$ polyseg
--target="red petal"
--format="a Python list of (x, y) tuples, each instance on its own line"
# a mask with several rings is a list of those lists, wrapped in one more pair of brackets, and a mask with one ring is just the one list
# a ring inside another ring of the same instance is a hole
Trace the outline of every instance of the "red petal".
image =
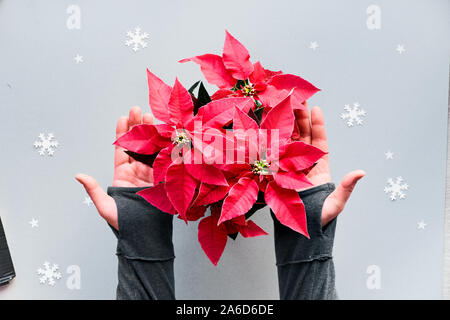
[(170, 124), (171, 122), (170, 116), (168, 110), (168, 105), (170, 94), (172, 88), (166, 84), (159, 78), (147, 69), (148, 82), (149, 90), (149, 101), (150, 107), (154, 116), (158, 119), (166, 123)]
[(252, 73), (249, 77), (250, 82), (254, 84), (255, 84), (266, 81), (265, 80), (266, 74), (264, 69), (259, 61), (254, 64), (254, 69)]
[(240, 232), (242, 236), (246, 238), (250, 237), (254, 237), (263, 235), (267, 235), (268, 233), (266, 232), (252, 221), (250, 220), (248, 220), (246, 225), (244, 226), (240, 226), (239, 232)]
[(153, 165), (153, 174), (154, 184), (157, 184), (164, 181), (167, 171), (168, 167), (172, 164), (171, 153), (173, 147), (169, 147), (160, 151), (156, 158), (155, 159)]
[(187, 172), (183, 162), (179, 161), (176, 161), (169, 166), (167, 170), (165, 188), (167, 192), (168, 197), (175, 208), (183, 219), (187, 210), (193, 198), (196, 189), (197, 181), (191, 176)]
[(198, 239), (203, 250), (213, 264), (216, 266), (224, 250), (227, 242), (227, 234), (222, 227), (217, 226), (217, 219), (212, 216), (208, 216), (201, 220), (198, 227)]
[[(187, 210), (186, 215), (186, 219), (189, 221), (196, 221), (204, 216), (205, 213), (207, 208), (204, 206), (195, 206), (197, 207), (192, 207)], [(181, 219), (182, 219), (181, 216), (177, 216)]]
[(221, 186), (209, 185), (203, 182), (200, 186), (199, 193), (193, 204), (194, 206), (198, 206), (211, 204), (221, 200), (225, 197), (228, 192), (230, 188), (231, 187), (225, 186)]
[(273, 76), (281, 74), (283, 74), (283, 72), (281, 71), (273, 71), (268, 69), (264, 69), (265, 73), (265, 81), (266, 81), (270, 80)]
[(174, 128), (169, 125), (165, 124), (158, 124), (153, 126), (156, 130), (158, 134), (154, 136), (151, 140), (152, 143), (162, 148), (165, 148), (173, 144), (172, 141), (172, 135), (174, 132)]
[(245, 172), (247, 172), (251, 173), (252, 169), (249, 163), (234, 163), (232, 164), (225, 164), (221, 166), (221, 169), (226, 172), (228, 172), (235, 176), (237, 176)]
[(258, 124), (251, 118), (245, 113), (241, 110), (237, 108), (236, 107), (234, 111), (233, 126), (233, 130), (242, 130), (246, 131), (247, 130), (254, 130), (256, 134), (259, 130)]
[(236, 82), (231, 76), (226, 69), (223, 62), (222, 57), (217, 55), (211, 54), (206, 54), (204, 55), (198, 56), (181, 60), (179, 62), (183, 63), (186, 62), (191, 61), (200, 65), (203, 74), (209, 83), (217, 85), (219, 88), (228, 89), (232, 88)]
[(243, 80), (247, 79), (249, 75), (253, 72), (253, 64), (249, 61), (250, 56), (248, 50), (236, 39), (232, 36), (226, 30), (226, 37), (224, 45), (223, 54), (223, 62), (226, 68), (231, 74), (234, 78), (239, 80)]
[(254, 104), (253, 100), (248, 97), (237, 97), (233, 98), (228, 98), (217, 100), (215, 100), (200, 108), (198, 112), (198, 116), (202, 117), (204, 127), (209, 127), (221, 129), (223, 126), (232, 120), (234, 115), (234, 111), (236, 107), (247, 113)]
[(228, 186), (228, 184), (221, 170), (211, 165), (204, 163), (200, 164), (190, 163), (186, 163), (185, 166), (189, 174), (198, 180), (205, 183), (213, 185)]
[(239, 180), (230, 190), (227, 197), (224, 200), (222, 207), (221, 215), (219, 220), (219, 224), (223, 222), (239, 216), (243, 215), (249, 211), (255, 202), (256, 202), (259, 190), (257, 183), (252, 179), (244, 177)]
[(273, 175), (275, 181), (280, 187), (288, 189), (297, 190), (313, 186), (313, 185), (306, 177), (302, 172), (285, 172), (277, 171), (279, 172), (274, 172)]
[(183, 127), (193, 116), (193, 103), (190, 95), (188, 91), (182, 86), (180, 82), (176, 78), (174, 86), (171, 92), (169, 101), (168, 106), (171, 118), (173, 123), (175, 123), (177, 127)]
[(281, 188), (273, 181), (268, 183), (265, 193), (265, 201), (272, 210), (280, 223), (302, 234), (308, 238), (306, 214), (304, 205), (296, 191)]
[(271, 137), (274, 132), (271, 130), (278, 130), (278, 145), (282, 144), (290, 139), (293, 131), (295, 117), (291, 105), (291, 96), (287, 96), (287, 97), (274, 107), (270, 110), (264, 119), (261, 124), (261, 129), (267, 129), (267, 142), (269, 147), (271, 142)]
[[(233, 141), (234, 141), (232, 137), (228, 136), (218, 129), (214, 128), (205, 128), (204, 126), (205, 130), (200, 134), (202, 135), (197, 136), (197, 132), (194, 133), (194, 139), (192, 140), (195, 152), (201, 154), (205, 164), (220, 164), (225, 163), (227, 159), (226, 147), (232, 145)], [(191, 156), (190, 154), (186, 159), (185, 163), (192, 163)]]
[(280, 154), (279, 167), (285, 171), (300, 171), (308, 168), (326, 154), (326, 153), (316, 147), (313, 146), (300, 141), (296, 141), (283, 146), (280, 150)]
[(148, 188), (141, 191), (137, 192), (138, 195), (142, 197), (148, 202), (157, 208), (162, 211), (173, 215), (177, 212), (173, 206), (172, 206), (171, 202), (167, 196), (164, 184), (158, 184), (153, 187)]
[(157, 124), (156, 123), (155, 128), (160, 136), (169, 139), (171, 139), (174, 132), (174, 130), (173, 126), (165, 124)]
[(288, 96), (290, 91), (286, 90), (280, 90), (276, 88), (273, 86), (267, 85), (266, 89), (258, 94), (258, 97), (262, 104), (266, 107), (270, 107), (270, 108), (276, 105), (281, 101)]
[[(232, 223), (232, 220), (227, 220), (229, 221), (225, 221), (222, 225), (225, 227), (227, 234), (234, 234), (239, 232), (240, 226)], [(244, 219), (246, 218), (243, 215)]]
[(246, 220), (245, 215), (240, 215), (242, 216), (239, 216), (227, 221), (226, 223), (230, 223), (234, 225), (241, 226), (246, 226), (247, 224)]
[(256, 84), (260, 83), (260, 84), (264, 83), (264, 84), (274, 76), (280, 74), (282, 74), (282, 71), (273, 71), (266, 69), (264, 69), (259, 61), (254, 64), (254, 69), (253, 73), (249, 76), (251, 83)]
[(125, 149), (136, 153), (149, 155), (157, 152), (166, 147), (171, 143), (169, 139), (163, 139), (158, 133), (154, 125), (145, 124), (141, 124), (133, 127), (129, 132), (123, 135), (114, 142), (115, 145), (125, 148)]
[(211, 96), (211, 100), (217, 100), (233, 96), (235, 95), (235, 92), (231, 90), (227, 89), (219, 89)]
[(307, 81), (298, 76), (290, 74), (280, 74), (282, 75), (277, 75), (271, 78), (268, 84), (274, 87), (279, 90), (286, 90), (290, 91), (291, 89), (295, 88), (293, 94), (294, 100), (292, 101), (294, 108), (302, 108), (299, 104), (310, 98), (313, 95), (320, 90), (313, 85)]
[(259, 127), (257, 123), (245, 113), (240, 110), (236, 108), (233, 121), (233, 134), (237, 140), (235, 146), (236, 155), (235, 159), (238, 159), (238, 152), (240, 157), (245, 154), (245, 162), (256, 160), (255, 159), (258, 155), (259, 147), (258, 143), (259, 135)]

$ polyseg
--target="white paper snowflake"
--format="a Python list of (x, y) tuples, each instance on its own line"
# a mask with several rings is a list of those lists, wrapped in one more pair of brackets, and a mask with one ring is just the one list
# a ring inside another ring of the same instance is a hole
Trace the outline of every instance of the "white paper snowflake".
[(360, 106), (358, 102), (356, 102), (351, 106), (347, 104), (343, 106), (346, 112), (342, 113), (341, 114), (341, 119), (348, 121), (346, 122), (349, 127), (353, 127), (355, 124), (360, 125), (364, 124), (363, 123), (362, 117), (366, 116), (366, 111), (362, 109), (360, 109)]
[(140, 27), (136, 27), (134, 33), (130, 31), (127, 32), (127, 36), (131, 39), (126, 40), (125, 44), (129, 47), (132, 46), (133, 51), (136, 52), (141, 48), (146, 48), (147, 46), (147, 42), (143, 40), (149, 38), (149, 34), (145, 32), (141, 33), (141, 29)]
[(405, 199), (406, 195), (404, 191), (408, 190), (408, 186), (405, 182), (402, 177), (397, 177), (395, 180), (391, 178), (390, 177), (387, 181), (387, 185), (384, 189), (384, 193), (390, 194), (390, 199), (393, 201), (399, 199)]
[(48, 133), (46, 137), (42, 132), (39, 136), (39, 140), (38, 140), (34, 142), (34, 147), (39, 150), (38, 151), (41, 156), (43, 156), (46, 154), (52, 157), (55, 151), (55, 150), (59, 145), (58, 141), (54, 140), (54, 136), (52, 133)]
[(60, 268), (59, 267), (56, 263), (51, 266), (49, 262), (44, 262), (43, 267), (44, 265), (44, 269), (40, 268), (37, 271), (38, 275), (40, 275), (39, 280), (41, 284), (47, 284), (51, 286), (54, 286), (56, 282), (55, 279), (58, 280), (62, 278), (61, 272), (56, 271)]

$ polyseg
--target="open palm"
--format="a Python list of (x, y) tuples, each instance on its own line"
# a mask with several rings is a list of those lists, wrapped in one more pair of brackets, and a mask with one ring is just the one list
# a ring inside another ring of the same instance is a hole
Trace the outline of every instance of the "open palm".
[[(310, 114), (309, 109), (303, 110), (295, 110), (296, 125), (292, 139), (311, 144), (325, 152), (328, 152), (328, 145), (326, 135), (324, 117), (322, 111), (319, 107), (313, 107)], [(347, 174), (336, 188), (326, 199), (322, 208), (322, 226), (324, 226), (342, 212), (346, 203), (350, 196), (358, 180), (365, 176), (365, 172), (361, 170), (356, 170)], [(316, 186), (331, 182), (329, 162), (329, 155), (327, 154), (320, 159), (312, 170), (308, 173), (307, 178)]]
[[(114, 170), (113, 187), (147, 187), (153, 184), (152, 168), (140, 162), (136, 161), (125, 153), (123, 148), (116, 147), (114, 161)], [(83, 185), (91, 198), (99, 213), (108, 223), (118, 230), (118, 217), (117, 206), (113, 198), (106, 194), (94, 178), (84, 174), (78, 174), (75, 178)], [(124, 116), (118, 119), (116, 130), (116, 139), (129, 131), (133, 126), (144, 123), (149, 124), (153, 124), (153, 117), (149, 114), (142, 115), (140, 107), (134, 107), (130, 110), (129, 117)]]
[[(120, 147), (116, 147), (115, 152), (113, 186), (120, 187), (147, 187), (153, 184), (152, 168), (145, 164), (134, 159), (124, 152), (124, 149)], [(119, 118), (116, 129), (116, 138), (118, 138), (129, 131), (133, 126), (144, 123), (149, 124), (153, 124), (153, 117), (149, 114), (144, 114), (143, 118), (142, 120), (141, 111), (140, 107), (135, 107), (130, 110), (129, 118), (123, 117)]]
[[(123, 148), (116, 147), (115, 151), (113, 187), (147, 187), (153, 184), (152, 168), (140, 162), (136, 161), (125, 153)], [(292, 138), (312, 145), (328, 153), (328, 148), (323, 113), (319, 107), (312, 107), (311, 113), (307, 110), (295, 110), (296, 126)], [(342, 211), (356, 184), (366, 173), (361, 170), (356, 170), (347, 174), (333, 192), (328, 196), (323, 205), (322, 212), (322, 225), (324, 226)], [(75, 177), (85, 188), (100, 214), (109, 224), (118, 230), (117, 207), (113, 198), (107, 195), (94, 178), (84, 174), (79, 174)], [(130, 110), (129, 117), (124, 116), (118, 119), (116, 130), (116, 139), (129, 131), (134, 126), (142, 123), (153, 124), (153, 117), (149, 114), (142, 115), (140, 107), (134, 107)], [(315, 167), (308, 173), (307, 177), (315, 186), (331, 182), (328, 154), (319, 160)]]

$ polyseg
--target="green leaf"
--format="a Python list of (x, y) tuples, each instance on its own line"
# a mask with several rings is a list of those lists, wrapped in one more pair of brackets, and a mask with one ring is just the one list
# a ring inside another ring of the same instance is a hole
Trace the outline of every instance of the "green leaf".
[(257, 200), (253, 206), (245, 215), (246, 220), (247, 220), (255, 213), (266, 206), (266, 204), (264, 198), (264, 193), (261, 191), (259, 191)]
[(261, 123), (262, 118), (264, 110), (264, 108), (258, 108), (260, 109), (256, 109), (254, 112), (256, 117), (257, 117), (258, 121), (258, 123)]
[(259, 127), (260, 125), (260, 119), (256, 116), (255, 112), (251, 109), (250, 109), (247, 115), (255, 121), (258, 125)]
[(237, 80), (236, 84), (235, 85), (235, 86), (230, 90), (235, 91), (239, 90), (246, 85), (246, 81), (242, 80)]
[(234, 233), (232, 234), (228, 234), (228, 237), (232, 239), (233, 240), (235, 240), (237, 238), (238, 234), (239, 233)]
[(207, 91), (202, 82), (200, 82), (200, 86), (199, 86), (197, 99), (199, 100), (201, 106), (208, 104), (210, 101), (211, 103), (211, 98)]
[(198, 81), (191, 86), (188, 90), (189, 93), (193, 94), (193, 92), (197, 86), (202, 82), (200, 80)]
[(153, 163), (158, 154), (158, 153), (153, 154), (149, 155), (140, 154), (129, 151), (125, 151), (126, 155), (127, 154), (135, 160), (139, 162), (143, 163), (151, 167), (153, 166)]
[(199, 100), (195, 97), (193, 93), (190, 93), (194, 108), (193, 107), (193, 112), (195, 116), (197, 114), (199, 109), (201, 106)]

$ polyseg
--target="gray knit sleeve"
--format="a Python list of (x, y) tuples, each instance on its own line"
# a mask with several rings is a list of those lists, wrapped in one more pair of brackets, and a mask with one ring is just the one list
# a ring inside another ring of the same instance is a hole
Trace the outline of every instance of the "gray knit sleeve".
[(321, 223), (321, 214), (324, 201), (335, 188), (334, 184), (328, 183), (298, 193), (305, 206), (308, 227), (309, 239), (278, 222), (272, 212), (274, 227), (275, 251), (280, 293), (280, 299), (336, 299), (334, 263), (332, 257), (334, 239), (336, 224), (336, 219), (332, 220), (323, 229)]
[(175, 299), (173, 262), (175, 257), (172, 239), (172, 226), (173, 216), (163, 212), (150, 204), (135, 193), (146, 188), (108, 187), (108, 194), (115, 200), (118, 210), (118, 231), (112, 228), (118, 240), (117, 248), (118, 264), (118, 276), (117, 299)]

